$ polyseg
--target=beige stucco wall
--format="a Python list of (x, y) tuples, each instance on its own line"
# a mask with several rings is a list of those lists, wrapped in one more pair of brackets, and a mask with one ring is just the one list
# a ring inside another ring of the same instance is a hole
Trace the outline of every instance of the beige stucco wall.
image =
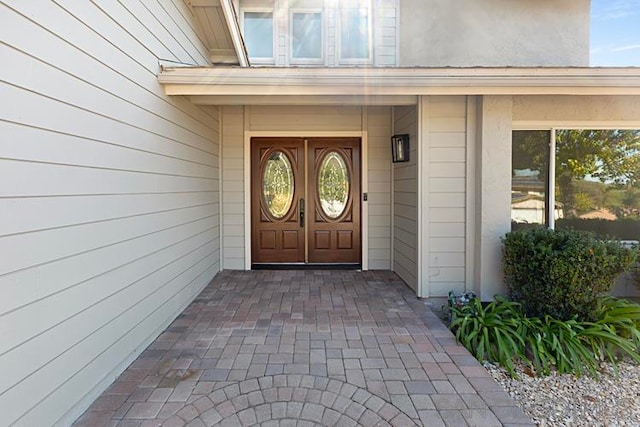
[(548, 0), (528, 1), (494, 0), (401, 0), (399, 32), (400, 66), (587, 66), (589, 59), (589, 0)]
[(475, 283), (475, 290), (483, 300), (490, 300), (496, 294), (503, 294), (506, 290), (503, 284), (501, 238), (510, 231), (511, 187), (512, 115), (512, 96), (485, 96), (478, 99), (477, 112), (477, 137), (475, 175), (475, 257), (474, 261)]
[(640, 128), (640, 96), (513, 96), (513, 117), (514, 125), (521, 128), (534, 127), (556, 127), (560, 128), (567, 127), (627, 127)]

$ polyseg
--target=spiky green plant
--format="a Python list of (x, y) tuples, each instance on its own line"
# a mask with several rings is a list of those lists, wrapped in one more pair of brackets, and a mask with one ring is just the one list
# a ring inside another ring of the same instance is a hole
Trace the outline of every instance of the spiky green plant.
[(529, 365), (539, 375), (548, 375), (554, 368), (557, 372), (597, 377), (600, 361), (610, 361), (616, 369), (619, 358), (623, 356), (640, 363), (640, 305), (626, 300), (607, 297), (599, 299), (593, 322), (581, 321), (574, 318), (567, 320), (559, 320), (547, 315), (543, 317), (526, 317), (519, 303), (498, 297), (486, 306), (475, 298), (466, 306), (453, 308), (453, 319), (450, 326), (456, 337), (479, 361), (485, 360), (502, 365), (511, 375), (515, 376), (515, 362), (520, 360)]
[(600, 360), (610, 360), (617, 372), (617, 361), (620, 356), (629, 358), (640, 364), (640, 305), (627, 300), (610, 297), (599, 298), (595, 316), (596, 322), (585, 322), (585, 329), (582, 334), (582, 338)]
[(509, 371), (510, 375), (515, 375), (514, 361), (523, 358), (524, 341), (519, 331), (519, 323), (523, 316), (520, 305), (497, 296), (494, 301), (485, 306), (477, 299), (472, 299), (468, 305), (453, 308), (453, 319), (450, 325), (451, 330), (455, 333), (456, 339), (460, 342), (480, 361), (485, 360), (498, 363)]

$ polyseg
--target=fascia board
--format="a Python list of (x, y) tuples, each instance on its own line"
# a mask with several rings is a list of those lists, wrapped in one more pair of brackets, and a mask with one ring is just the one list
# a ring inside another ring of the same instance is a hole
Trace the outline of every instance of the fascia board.
[(396, 95), (622, 95), (640, 95), (640, 68), (299, 68), (247, 68), (203, 67), (183, 68), (165, 68), (158, 77), (160, 83), (164, 85), (166, 94), (173, 95), (369, 95), (383, 96)]

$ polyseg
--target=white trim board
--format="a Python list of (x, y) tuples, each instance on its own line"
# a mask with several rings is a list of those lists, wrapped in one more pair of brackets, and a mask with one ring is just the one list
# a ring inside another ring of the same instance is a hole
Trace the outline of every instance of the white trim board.
[(163, 68), (158, 77), (159, 82), (164, 85), (166, 95), (173, 95), (369, 95), (385, 96), (390, 95), (640, 95), (640, 68), (365, 68), (307, 68), (265, 67), (243, 68), (215, 67), (177, 67), (173, 68)]
[(465, 224), (465, 292), (473, 291), (479, 294), (479, 289), (474, 289), (475, 277), (475, 268), (476, 210), (476, 198), (475, 183), (477, 178), (476, 151), (478, 124), (478, 98), (473, 96), (468, 96), (466, 102), (467, 102), (466, 113), (466, 174), (465, 191), (466, 195)]
[(338, 95), (334, 96), (291, 96), (283, 95), (256, 96), (248, 95), (244, 96), (226, 95), (192, 95), (187, 98), (195, 105), (220, 105), (224, 106), (245, 105), (309, 105), (313, 106), (324, 105), (382, 106), (392, 106), (417, 105), (417, 96), (410, 95), (390, 96), (384, 96), (352, 95), (342, 96)]
[(417, 201), (418, 233), (417, 256), (418, 269), (417, 274), (417, 286), (416, 293), (419, 298), (427, 298), (430, 296), (429, 279), (429, 254), (430, 246), (428, 217), (429, 203), (429, 129), (430, 123), (429, 119), (430, 103), (430, 99), (424, 96), (419, 99), (418, 106), (417, 131), (418, 135), (417, 150), (417, 170), (418, 176)]
[(220, 0), (220, 6), (222, 7), (225, 20), (231, 36), (234, 49), (241, 67), (247, 67), (250, 65), (248, 56), (236, 14), (236, 12), (231, 0)]
[(616, 120), (612, 121), (600, 120), (576, 121), (572, 120), (542, 121), (536, 120), (514, 120), (512, 126), (514, 130), (539, 130), (564, 129), (589, 130), (594, 129), (613, 129), (628, 129), (633, 130), (640, 129), (640, 120), (636, 121), (624, 121)]

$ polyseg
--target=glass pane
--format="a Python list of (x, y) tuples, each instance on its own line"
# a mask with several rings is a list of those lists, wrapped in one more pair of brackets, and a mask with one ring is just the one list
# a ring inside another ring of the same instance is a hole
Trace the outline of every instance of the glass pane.
[(369, 45), (369, 14), (367, 9), (346, 9), (342, 11), (341, 20), (340, 43), (340, 54), (342, 59), (368, 59), (370, 50)]
[(626, 240), (640, 240), (640, 130), (558, 130), (556, 136), (556, 169), (555, 192), (557, 201), (562, 210), (562, 214), (556, 222), (556, 228), (571, 228), (592, 231), (603, 237), (609, 237)]
[(292, 32), (292, 58), (312, 58), (319, 59), (322, 55), (322, 20), (321, 13), (293, 13)]
[(336, 152), (331, 152), (325, 157), (320, 166), (318, 176), (318, 193), (321, 207), (324, 213), (330, 218), (336, 219), (345, 211), (349, 193), (349, 174), (345, 162), (340, 154)]
[(244, 12), (244, 37), (249, 57), (252, 58), (273, 58), (273, 14), (270, 12)]
[(263, 174), (263, 199), (271, 215), (278, 219), (284, 217), (290, 209), (293, 200), (294, 192), (294, 177), (292, 167), (290, 161), (283, 152), (277, 151), (270, 155), (265, 166)]
[[(524, 228), (533, 225), (545, 224), (548, 217), (546, 200), (548, 183), (549, 153), (550, 131), (514, 131), (512, 135), (512, 181), (511, 204), (511, 229), (515, 230)], [(561, 214), (561, 210), (556, 209), (556, 218)]]

